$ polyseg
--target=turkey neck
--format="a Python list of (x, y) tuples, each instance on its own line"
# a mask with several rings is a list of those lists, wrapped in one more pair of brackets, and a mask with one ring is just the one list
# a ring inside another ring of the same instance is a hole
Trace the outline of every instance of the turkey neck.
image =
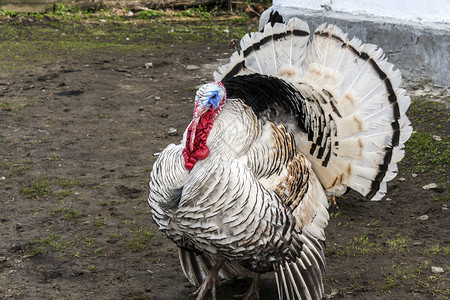
[[(196, 127), (195, 127), (193, 122), (189, 125), (187, 135), (185, 148), (183, 149), (183, 153), (185, 164), (186, 169), (191, 170), (194, 166), (197, 161), (205, 159), (209, 154), (209, 149), (206, 142), (218, 113), (220, 112), (220, 108), (213, 110), (210, 109), (203, 114), (200, 118)], [(191, 142), (192, 135), (194, 138), (193, 149), (191, 150), (189, 146)], [(191, 135), (193, 130), (195, 130), (195, 134)]]

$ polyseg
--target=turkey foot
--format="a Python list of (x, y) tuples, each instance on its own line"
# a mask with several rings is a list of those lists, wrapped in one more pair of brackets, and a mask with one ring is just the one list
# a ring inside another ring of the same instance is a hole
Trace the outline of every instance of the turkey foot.
[(245, 294), (237, 295), (232, 296), (237, 299), (248, 300), (260, 300), (259, 292), (259, 288), (260, 284), (259, 283), (261, 274), (257, 273), (256, 273), (251, 285), (248, 291)]
[(215, 265), (213, 267), (209, 272), (207, 276), (199, 288), (193, 293), (189, 295), (188, 299), (192, 299), (196, 296), (197, 296), (196, 300), (202, 300), (206, 294), (209, 289), (211, 289), (212, 299), (216, 300), (216, 284), (220, 285), (220, 280), (218, 276), (218, 273), (222, 266), (225, 261), (225, 259), (223, 258), (219, 258)]

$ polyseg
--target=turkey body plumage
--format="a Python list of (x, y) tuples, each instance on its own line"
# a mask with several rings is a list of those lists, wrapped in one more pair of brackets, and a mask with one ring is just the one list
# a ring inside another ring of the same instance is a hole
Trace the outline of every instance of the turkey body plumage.
[[(380, 48), (351, 40), (336, 27), (323, 25), (317, 29), (310, 43), (308, 25), (297, 19), (291, 19), (288, 24), (267, 24), (263, 32), (245, 36), (241, 42), (240, 51), (233, 54), (229, 64), (222, 67), (215, 74), (223, 100), (218, 108), (216, 99), (217, 93), (207, 97), (206, 103), (214, 103), (205, 109), (214, 112), (207, 117), (196, 113), (211, 86), (200, 89), (193, 120), (179, 145), (169, 145), (160, 155), (151, 172), (149, 201), (154, 221), (179, 248), (180, 261), (185, 275), (195, 286), (201, 286), (196, 294), (200, 300), (209, 288), (215, 297), (215, 284), (220, 279), (232, 279), (240, 276), (256, 278), (247, 297), (259, 295), (256, 290), (260, 273), (274, 272), (280, 299), (320, 299), (324, 297), (323, 280), (325, 265), (323, 246), (325, 239), (324, 230), (329, 219), (327, 195), (338, 195), (351, 188), (374, 200), (380, 199), (386, 192), (386, 183), (396, 175), (396, 164), (403, 156), (402, 148), (412, 131), (405, 113), (411, 101), (399, 87), (401, 74), (387, 63)], [(205, 144), (200, 155), (195, 155), (195, 145), (203, 137)], [(210, 124), (196, 130), (198, 124)]]

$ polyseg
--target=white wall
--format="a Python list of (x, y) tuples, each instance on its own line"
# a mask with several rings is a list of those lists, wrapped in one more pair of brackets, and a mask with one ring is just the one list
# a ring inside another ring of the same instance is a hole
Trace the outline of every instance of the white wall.
[(406, 21), (423, 22), (439, 22), (450, 23), (450, 0), (273, 0), (273, 6), (278, 5), (288, 7), (293, 7), (310, 9), (315, 10), (324, 10), (323, 6), (327, 6), (334, 11), (359, 14), (372, 15), (382, 17), (394, 18)]

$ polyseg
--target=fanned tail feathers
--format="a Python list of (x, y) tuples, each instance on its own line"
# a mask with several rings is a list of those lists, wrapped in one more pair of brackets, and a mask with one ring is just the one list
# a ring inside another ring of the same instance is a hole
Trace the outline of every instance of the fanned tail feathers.
[(287, 25), (275, 22), (273, 26), (270, 23), (265, 26), (263, 32), (254, 32), (243, 37), (240, 43), (240, 51), (233, 53), (228, 64), (220, 67), (214, 74), (215, 81), (218, 81), (239, 75), (256, 73), (276, 76), (283, 73), (287, 69), (301, 71), (300, 67), (305, 58), (305, 49), (309, 36), (309, 28), (306, 23), (298, 19), (291, 19)]
[[(397, 172), (397, 162), (401, 160), (404, 154), (403, 147), (413, 131), (405, 113), (411, 102), (404, 89), (399, 88), (402, 74), (385, 58), (383, 51), (375, 45), (363, 44), (356, 37), (351, 40), (336, 26), (323, 24), (315, 31), (313, 41), (308, 50), (307, 59), (304, 65), (306, 72), (299, 81), (307, 84), (323, 95), (324, 101), (320, 104), (325, 114), (331, 116), (337, 134), (328, 137), (332, 155), (328, 164), (324, 166), (318, 156), (319, 149), (308, 157), (313, 161), (314, 169), (324, 186), (330, 192), (338, 194), (344, 191), (345, 187), (349, 187), (374, 200), (380, 200), (386, 193), (386, 183), (394, 178)], [(330, 124), (325, 125), (330, 128)]]
[[(312, 42), (308, 45), (309, 31), (307, 24), (293, 17), (287, 24), (266, 24), (264, 31), (245, 36), (241, 41), (241, 51), (234, 53), (229, 64), (221, 67), (215, 74), (215, 80), (227, 80), (235, 76), (255, 73), (279, 78), (290, 84), (298, 90), (300, 96), (295, 108), (291, 111), (296, 117), (300, 116), (304, 118), (303, 124), (306, 129), (306, 133), (297, 130), (296, 141), (298, 150), (310, 160), (314, 171), (322, 184), (329, 193), (337, 195), (342, 194), (348, 186), (374, 201), (380, 199), (386, 194), (386, 183), (394, 178), (397, 172), (397, 162), (401, 160), (404, 154), (403, 147), (413, 131), (405, 113), (410, 104), (410, 99), (400, 87), (401, 75), (385, 57), (383, 51), (375, 45), (363, 44), (356, 37), (351, 40), (336, 26), (323, 24), (314, 33)], [(282, 99), (276, 101), (292, 101), (292, 94)]]

